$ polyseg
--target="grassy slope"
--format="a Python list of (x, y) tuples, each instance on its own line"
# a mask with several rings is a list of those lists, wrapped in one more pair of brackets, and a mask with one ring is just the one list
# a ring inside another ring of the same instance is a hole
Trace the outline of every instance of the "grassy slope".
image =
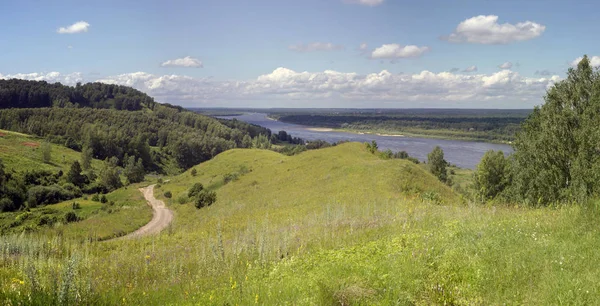
[[(39, 227), (38, 223), (41, 216), (55, 217), (60, 220), (66, 212), (73, 211), (81, 218), (86, 220), (68, 225), (58, 224), (51, 227), (53, 233), (61, 233), (70, 238), (85, 239), (104, 239), (125, 234), (133, 231), (149, 221), (152, 216), (152, 211), (147, 205), (141, 194), (137, 189), (139, 184), (118, 190), (107, 195), (108, 201), (114, 201), (115, 205), (111, 207), (86, 199), (80, 198), (42, 207), (31, 209), (30, 213), (20, 212), (0, 213), (0, 229), (4, 228), (8, 232), (21, 232), (25, 230), (47, 230), (48, 226)], [(0, 130), (0, 156), (7, 170), (22, 172), (29, 170), (47, 170), (55, 172), (62, 170), (65, 174), (69, 171), (71, 164), (76, 160), (80, 160), (81, 153), (52, 143), (51, 163), (43, 163), (40, 146), (43, 139), (28, 135), (4, 130)], [(96, 172), (101, 168), (101, 160), (92, 160), (92, 166)], [(72, 210), (72, 202), (80, 203), (81, 209)]]
[[(52, 236), (3, 237), (1, 241), (0, 300), (16, 300), (32, 292), (30, 285), (34, 279), (44, 289), (31, 295), (44, 303), (78, 297), (80, 304), (104, 303), (233, 305), (264, 304), (324, 305), (331, 304), (523, 304), (592, 303), (600, 299), (599, 280), (596, 263), (600, 260), (597, 210), (578, 206), (555, 209), (500, 208), (463, 205), (455, 194), (418, 166), (403, 160), (381, 160), (370, 154), (359, 144), (344, 145), (288, 157), (270, 151), (250, 150), (230, 150), (197, 167), (198, 175), (194, 177), (187, 172), (162, 185), (155, 194), (172, 191), (174, 196), (166, 202), (175, 212), (175, 223), (161, 236), (132, 241), (75, 244)], [(180, 205), (176, 201), (195, 181), (217, 191), (218, 199), (213, 206), (197, 210), (189, 203)], [(252, 171), (223, 186), (223, 174), (238, 171), (242, 165)], [(37, 273), (27, 272), (30, 265)], [(70, 291), (63, 294), (66, 283)]]

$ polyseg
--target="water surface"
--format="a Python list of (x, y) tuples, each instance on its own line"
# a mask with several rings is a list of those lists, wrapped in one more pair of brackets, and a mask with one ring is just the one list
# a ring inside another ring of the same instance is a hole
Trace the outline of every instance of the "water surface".
[(268, 128), (274, 133), (283, 130), (290, 134), (294, 137), (298, 137), (306, 140), (323, 140), (331, 143), (344, 140), (356, 142), (367, 142), (376, 141), (380, 150), (405, 151), (411, 156), (418, 158), (420, 160), (426, 160), (428, 153), (432, 151), (435, 146), (440, 146), (443, 150), (447, 161), (460, 167), (474, 169), (479, 162), (484, 153), (489, 150), (501, 150), (506, 153), (510, 153), (513, 151), (511, 146), (502, 144), (455, 140), (447, 140), (428, 138), (409, 137), (383, 136), (371, 134), (358, 134), (345, 132), (331, 131), (316, 131), (306, 126), (281, 122), (270, 119), (263, 113), (249, 113), (238, 116), (221, 116), (218, 118), (231, 119), (235, 119), (262, 126)]

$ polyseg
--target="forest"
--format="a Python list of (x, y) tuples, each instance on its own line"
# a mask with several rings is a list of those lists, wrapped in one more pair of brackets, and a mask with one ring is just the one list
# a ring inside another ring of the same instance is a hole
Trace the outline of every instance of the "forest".
[(484, 141), (513, 141), (521, 123), (525, 120), (530, 111), (518, 110), (492, 110), (488, 111), (482, 110), (406, 110), (383, 110), (351, 111), (341, 112), (337, 110), (327, 110), (283, 111), (283, 110), (271, 112), (269, 116), (283, 122), (319, 127), (332, 128), (363, 132), (391, 132), (412, 135), (435, 136), (443, 138), (463, 138)]

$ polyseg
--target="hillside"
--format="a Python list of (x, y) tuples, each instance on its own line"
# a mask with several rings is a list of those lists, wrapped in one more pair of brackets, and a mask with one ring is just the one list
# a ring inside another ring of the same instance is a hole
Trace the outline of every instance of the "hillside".
[[(23, 236), (3, 236), (0, 241), (5, 272), (0, 274), (0, 290), (5, 302), (15, 304), (20, 298), (14, 288), (25, 294), (33, 293), (38, 304), (50, 304), (65, 299), (82, 304), (221, 304), (344, 304), (551, 304), (567, 297), (583, 305), (600, 298), (595, 288), (600, 282), (595, 264), (600, 258), (595, 250), (600, 246), (596, 226), (599, 214), (594, 205), (539, 209), (462, 205), (459, 197), (419, 166), (404, 160), (383, 160), (369, 153), (362, 144), (350, 143), (288, 157), (271, 151), (248, 149), (229, 150), (195, 167), (196, 177), (190, 170), (155, 187), (155, 196), (171, 191), (172, 197), (160, 196), (174, 212), (174, 222), (160, 236), (131, 241), (80, 244), (71, 239), (57, 240), (54, 231)], [(186, 198), (187, 190), (198, 181), (217, 193), (217, 202), (211, 206), (197, 209)], [(95, 228), (90, 219), (57, 227), (64, 237), (73, 237)], [(128, 221), (115, 219), (102, 225), (105, 229)], [(55, 278), (48, 270), (71, 276)], [(43, 251), (48, 240), (52, 246), (52, 252)], [(116, 190), (133, 195), (134, 188)], [(34, 290), (27, 285), (33, 280), (39, 284)], [(69, 291), (61, 295), (60, 287), (69, 286)], [(35, 274), (28, 273), (25, 267), (34, 267)], [(226, 185), (224, 177), (232, 178)]]

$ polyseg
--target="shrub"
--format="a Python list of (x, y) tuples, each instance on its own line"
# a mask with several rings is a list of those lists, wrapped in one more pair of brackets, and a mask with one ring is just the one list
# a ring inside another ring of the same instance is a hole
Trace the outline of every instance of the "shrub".
[(73, 193), (75, 197), (79, 197), (83, 194), (80, 188), (71, 183), (66, 183), (62, 185), (62, 188), (68, 191)]
[(79, 218), (78, 217), (75, 212), (69, 211), (70, 212), (65, 213), (64, 218), (65, 223), (69, 223), (78, 221)]
[(52, 204), (71, 199), (75, 197), (73, 193), (62, 188), (56, 185), (51, 186), (35, 186), (30, 188), (27, 193), (27, 200), (29, 207), (35, 207), (39, 205)]
[(100, 201), (100, 198), (98, 194), (94, 194), (91, 199), (91, 201), (98, 202)]
[(195, 200), (195, 204), (196, 208), (200, 208), (209, 206), (213, 204), (216, 200), (216, 193), (213, 191), (202, 190), (197, 196)]
[(100, 202), (104, 204), (108, 202), (108, 200), (106, 196), (104, 195), (103, 194), (100, 198)]
[[(102, 184), (97, 182), (95, 182), (85, 186), (82, 190), (83, 192), (89, 194), (100, 193), (104, 193), (108, 192), (108, 188)], [(97, 201), (100, 199), (96, 200)]]
[(235, 181), (239, 179), (239, 174), (236, 172), (232, 172), (234, 173), (228, 173), (223, 176), (223, 180), (224, 184), (226, 184), (232, 181)]
[(75, 210), (80, 209), (81, 207), (79, 203), (77, 202), (73, 202), (72, 205), (72, 209)]
[(171, 191), (167, 191), (164, 193), (164, 197), (169, 199), (172, 198), (172, 194)]
[(51, 217), (47, 215), (42, 215), (38, 220), (37, 225), (39, 226), (48, 225), (52, 225), (56, 220), (56, 218), (55, 217)]
[(200, 192), (204, 190), (204, 188), (202, 184), (200, 183), (195, 183), (190, 189), (188, 192), (188, 198), (192, 198), (199, 194)]
[(197, 171), (194, 167), (191, 171), (191, 175), (194, 176), (198, 175), (197, 174)]
[(496, 151), (490, 150), (484, 154), (473, 176), (473, 185), (479, 197), (484, 200), (491, 199), (502, 193), (507, 186), (510, 180), (509, 177), (509, 160), (506, 159), (502, 151)]
[(448, 178), (447, 169), (446, 170), (447, 163), (444, 157), (444, 153), (442, 149), (437, 145), (432, 151), (432, 152), (428, 154), (428, 161), (429, 167), (430, 172), (438, 178), (441, 182), (446, 182)]
[(177, 198), (177, 202), (180, 204), (184, 204), (188, 202), (189, 201), (188, 197), (184, 196), (186, 195), (182, 195)]

